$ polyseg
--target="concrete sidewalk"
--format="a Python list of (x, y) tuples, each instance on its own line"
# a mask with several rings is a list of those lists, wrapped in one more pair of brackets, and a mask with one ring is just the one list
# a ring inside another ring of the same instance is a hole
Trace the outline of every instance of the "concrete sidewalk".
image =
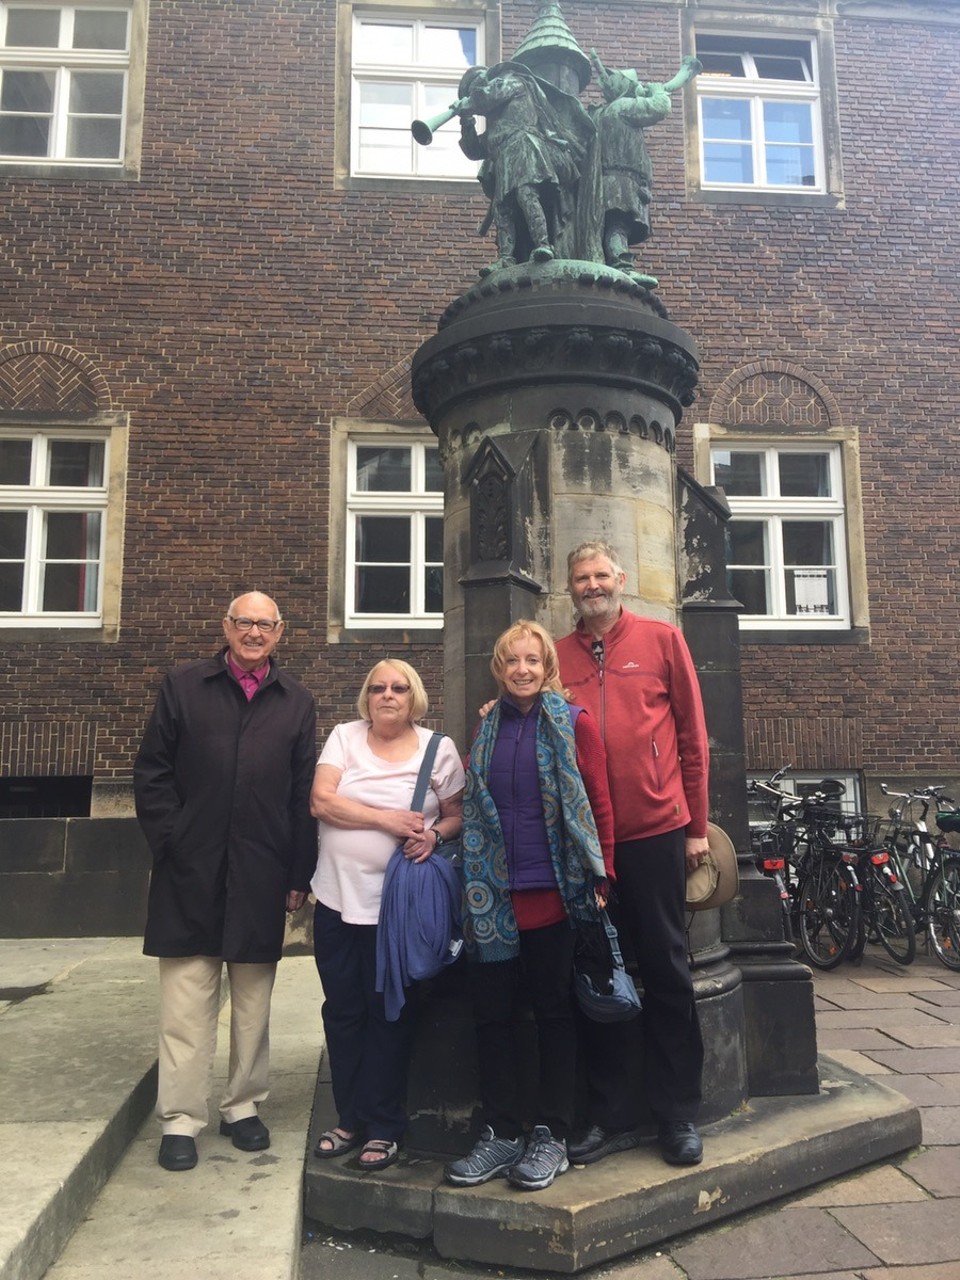
[[(140, 956), (140, 939), (0, 941), (0, 1087), (5, 1145), (0, 1195), (0, 1280), (163, 1280), (186, 1275), (193, 1280), (288, 1280), (300, 1267), (303, 1160), (320, 1050), (319, 988), (311, 957), (287, 957), (280, 965), (273, 1014), (273, 1091), (262, 1112), (274, 1139), (267, 1153), (241, 1154), (211, 1126), (199, 1139), (200, 1165), (188, 1174), (167, 1174), (155, 1164), (159, 1133), (152, 1117), (156, 1026), (156, 962)], [(601, 1266), (603, 1277), (637, 1280), (960, 1280), (960, 977), (923, 955), (903, 970), (872, 950), (863, 964), (815, 976), (819, 1048), (841, 1065), (891, 1085), (921, 1108), (925, 1146), (713, 1226), (707, 1210), (702, 1228)], [(389, 1280), (510, 1276), (516, 1271), (444, 1261), (422, 1246), (370, 1236), (318, 1232), (303, 1254), (303, 1278)], [(702, 1171), (706, 1183), (713, 1164), (709, 1147)]]
[(141, 956), (141, 939), (0, 940), (0, 1094), (4, 1151), (0, 1199), (0, 1280), (118, 1280), (191, 1278), (207, 1280), (287, 1280), (297, 1274), (300, 1248), (303, 1162), (321, 1046), (319, 1011), (320, 991), (312, 956), (286, 957), (279, 966), (271, 1024), (271, 1095), (261, 1112), (273, 1138), (268, 1152), (242, 1154), (216, 1132), (216, 1098), (226, 1070), (227, 1028), (222, 1024), (211, 1110), (213, 1122), (198, 1140), (200, 1164), (190, 1173), (170, 1174), (155, 1163), (160, 1133), (152, 1114), (156, 1085), (156, 960)]

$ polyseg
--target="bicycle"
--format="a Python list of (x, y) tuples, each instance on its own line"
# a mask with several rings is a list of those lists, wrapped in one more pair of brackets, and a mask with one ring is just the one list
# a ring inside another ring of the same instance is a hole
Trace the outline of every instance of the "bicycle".
[(881, 945), (894, 962), (908, 966), (916, 956), (916, 929), (910, 898), (898, 873), (894, 859), (879, 839), (879, 830), (885, 820), (864, 815), (849, 815), (840, 819), (838, 824), (844, 835), (844, 847), (857, 853), (857, 867), (860, 890), (861, 916), (856, 937), (848, 955), (850, 960), (860, 960), (868, 943)]
[[(942, 786), (929, 786), (906, 793), (892, 792), (885, 783), (880, 783), (881, 792), (899, 801), (889, 809), (890, 823), (885, 836), (885, 844), (894, 862), (911, 903), (916, 931), (925, 935), (939, 961), (951, 970), (960, 971), (960, 853), (945, 843), (944, 834), (960, 831), (960, 811)], [(932, 802), (937, 804), (936, 825), (941, 833), (936, 839), (927, 824), (927, 816)], [(915, 802), (921, 806), (920, 818), (911, 821), (906, 817)]]

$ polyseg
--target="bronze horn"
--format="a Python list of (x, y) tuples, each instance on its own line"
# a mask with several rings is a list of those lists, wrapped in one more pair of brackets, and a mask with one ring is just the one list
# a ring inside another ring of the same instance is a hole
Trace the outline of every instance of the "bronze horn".
[(467, 100), (462, 98), (444, 111), (425, 121), (415, 119), (411, 125), (411, 131), (415, 141), (421, 145), (429, 145), (432, 141), (435, 132), (465, 109)]

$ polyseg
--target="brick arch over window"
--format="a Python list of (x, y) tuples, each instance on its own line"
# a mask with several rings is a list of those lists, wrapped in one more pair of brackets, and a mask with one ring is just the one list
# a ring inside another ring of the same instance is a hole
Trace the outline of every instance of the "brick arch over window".
[(348, 404), (348, 416), (369, 421), (392, 422), (423, 422), (422, 418), (412, 401), (411, 376), (412, 357), (400, 361), (363, 392)]
[(709, 421), (732, 428), (746, 425), (785, 430), (821, 430), (842, 426), (839, 404), (824, 383), (798, 366), (789, 363), (773, 361), (758, 361), (745, 366), (729, 376), (720, 386), (711, 403)]
[(0, 411), (57, 415), (67, 418), (88, 418), (112, 408), (110, 392), (105, 378), (90, 360), (70, 347), (51, 341), (38, 341), (10, 345), (0, 349)]

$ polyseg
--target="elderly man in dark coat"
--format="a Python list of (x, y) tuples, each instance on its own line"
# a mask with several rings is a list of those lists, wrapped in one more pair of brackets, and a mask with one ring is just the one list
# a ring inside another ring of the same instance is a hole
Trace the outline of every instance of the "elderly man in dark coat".
[(160, 1033), (157, 1114), (163, 1130), (158, 1162), (167, 1170), (187, 1170), (197, 1164), (196, 1136), (205, 1126), (216, 1039), (222, 966), (226, 962), (231, 996), (231, 1038), (227, 1086), (220, 1104), (220, 1132), (244, 1151), (269, 1147), (269, 1133), (257, 1113), (267, 1095), (269, 1006), (284, 934), (285, 912), (301, 907), (316, 860), (316, 825), (309, 812), (309, 794), (316, 763), (316, 711), (313, 696), (272, 657), (285, 627), (273, 599), (255, 591), (234, 599), (223, 622), (226, 645), (218, 655), (176, 668), (165, 677), (136, 760), (134, 778), (137, 814), (154, 857), (143, 952), (160, 957)]

